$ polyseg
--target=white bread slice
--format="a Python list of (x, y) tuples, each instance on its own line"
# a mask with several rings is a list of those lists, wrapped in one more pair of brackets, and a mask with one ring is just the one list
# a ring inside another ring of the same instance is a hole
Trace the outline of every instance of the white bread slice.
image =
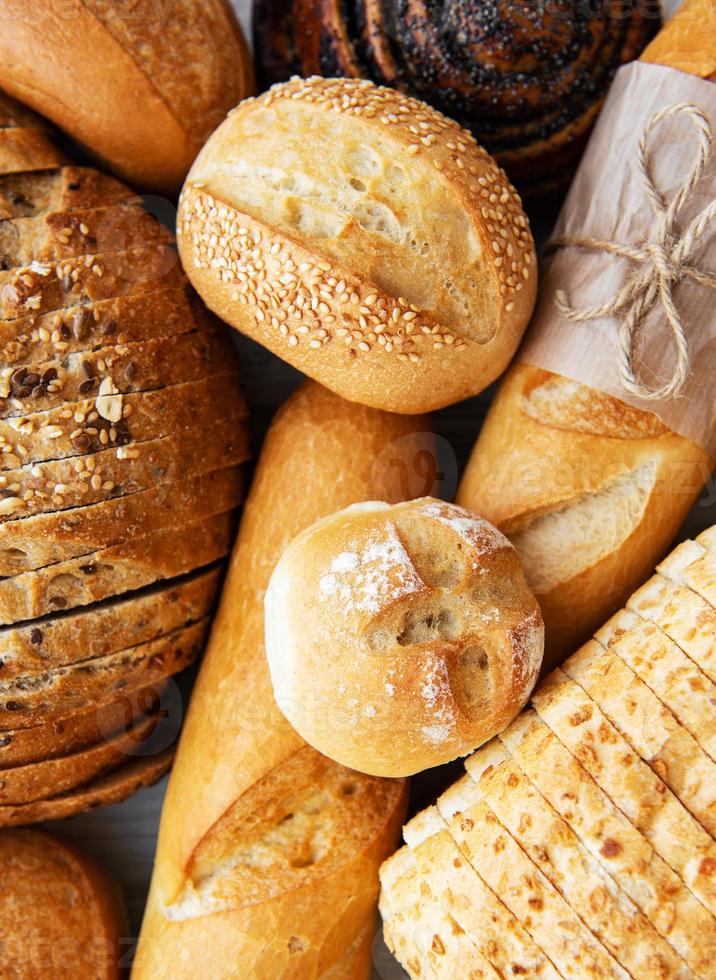
[(684, 960), (697, 976), (712, 980), (716, 975), (716, 964), (710, 952), (716, 943), (716, 919), (688, 890), (678, 876), (654, 850), (646, 839), (621, 812), (533, 710), (528, 710), (520, 715), (499, 738), (522, 771), (578, 837), (587, 849), (656, 928), (658, 932)]
[(140, 588), (162, 579), (170, 579), (210, 564), (226, 554), (231, 544), (234, 522), (233, 515), (229, 512), (180, 527), (173, 527), (124, 542), (91, 554), (0, 581), (0, 624), (11, 624), (38, 618), (64, 609), (85, 605)]
[[(716, 685), (682, 649), (654, 623), (646, 620), (629, 608), (616, 614), (595, 635), (595, 639), (604, 647), (614, 652), (641, 678), (691, 734), (712, 760), (716, 762)], [(691, 645), (687, 637), (681, 637), (687, 647)]]
[[(716, 839), (716, 766), (695, 739), (617, 654), (608, 650), (595, 640), (587, 644), (564, 664), (563, 671), (583, 689), (638, 754), (663, 781), (707, 831)], [(637, 642), (628, 633), (620, 639), (622, 646)]]
[(240, 466), (228, 466), (180, 483), (169, 483), (90, 505), (17, 519), (0, 524), (0, 576), (13, 576), (87, 555), (99, 550), (108, 548), (123, 541), (209, 517), (236, 508), (243, 497), (244, 474)]
[(533, 704), (539, 715), (564, 745), (661, 856), (674, 870), (696, 898), (713, 914), (716, 910), (716, 843), (664, 784), (636, 754), (591, 698), (560, 669), (544, 681), (533, 697)]
[(460, 852), (437, 806), (431, 806), (414, 817), (403, 829), (404, 838), (414, 857), (418, 870), (441, 906), (470, 937), (480, 951), (494, 966), (501, 976), (521, 976), (557, 980), (560, 975), (523, 926)]
[(692, 972), (609, 875), (590, 854), (574, 833), (521, 771), (500, 742), (495, 740), (469, 758), (466, 763), (467, 772), (479, 786), (486, 802), (504, 826), (549, 880), (583, 922), (634, 980), (651, 980), (662, 978), (693, 977)]
[(484, 800), (478, 785), (467, 775), (439, 799), (437, 805), (457, 845), (476, 871), (530, 933), (534, 941), (543, 951), (564, 978), (624, 978), (629, 977), (579, 918), (550, 882), (510, 835)]
[(87, 661), (147, 642), (206, 615), (213, 604), (220, 578), (220, 568), (211, 567), (175, 581), (165, 583), (85, 609), (58, 614), (38, 621), (0, 628), (0, 647), (2, 651), (1, 683), (24, 674), (43, 672), (82, 661)]

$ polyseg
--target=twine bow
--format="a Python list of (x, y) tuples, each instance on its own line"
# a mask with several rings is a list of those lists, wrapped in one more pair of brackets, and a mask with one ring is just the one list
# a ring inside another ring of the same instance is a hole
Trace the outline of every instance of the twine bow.
[[(681, 392), (689, 375), (690, 363), (688, 338), (673, 296), (674, 287), (685, 280), (716, 289), (716, 274), (697, 269), (692, 263), (704, 235), (716, 214), (716, 201), (712, 201), (692, 221), (679, 238), (676, 229), (679, 214), (701, 179), (711, 157), (711, 126), (705, 114), (696, 105), (681, 103), (666, 107), (656, 112), (647, 122), (638, 145), (637, 164), (650, 202), (656, 217), (656, 234), (654, 240), (639, 246), (601, 240), (587, 236), (565, 236), (552, 241), (549, 250), (570, 246), (599, 251), (629, 259), (638, 266), (626, 283), (613, 297), (601, 304), (579, 309), (572, 307), (565, 291), (556, 292), (556, 304), (561, 316), (572, 322), (585, 322), (609, 316), (621, 316), (618, 335), (619, 370), (622, 383), (627, 390), (641, 398), (654, 400), (676, 396)], [(690, 117), (698, 138), (698, 154), (688, 178), (669, 203), (656, 185), (648, 157), (651, 134), (662, 121), (680, 114)], [(661, 303), (677, 350), (677, 363), (671, 379), (660, 387), (647, 387), (636, 377), (634, 365), (636, 339), (645, 319), (657, 303)]]

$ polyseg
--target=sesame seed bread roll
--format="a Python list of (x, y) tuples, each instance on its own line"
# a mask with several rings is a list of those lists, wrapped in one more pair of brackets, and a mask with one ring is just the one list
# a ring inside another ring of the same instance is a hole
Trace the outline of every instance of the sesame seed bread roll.
[(247, 501), (223, 596), (187, 715), (176, 764), (164, 804), (152, 885), (133, 971), (134, 980), (183, 980), (199, 976), (204, 980), (220, 980), (228, 966), (243, 979), (324, 976), (375, 922), (379, 866), (395, 846), (405, 803), (405, 783), (362, 775), (335, 764), (307, 745), (285, 720), (274, 700), (264, 646), (263, 596), (275, 564), (291, 539), (318, 518), (353, 503), (377, 497), (398, 500), (405, 491), (394, 479), (396, 467), (432, 446), (428, 419), (385, 414), (351, 404), (312, 382), (300, 388), (279, 412), (266, 439)]
[(244, 37), (228, 0), (145, 0), (127, 5), (108, 0), (40, 0), (32, 5), (31, 17), (25, 0), (7, 0), (0, 9), (0, 87), (57, 124), (109, 169), (136, 187), (169, 196), (175, 196), (198, 150), (228, 110), (253, 90), (252, 67)]
[(496, 163), (455, 123), (419, 101), (359, 79), (295, 79), (237, 107), (206, 144), (190, 172), (179, 203), (178, 242), (186, 272), (208, 306), (230, 324), (348, 400), (395, 412), (423, 412), (481, 392), (503, 371), (519, 343), (534, 305), (537, 278), (533, 240), (519, 198)]
[(122, 952), (119, 941), (127, 936), (128, 925), (119, 886), (78, 849), (43, 832), (20, 830), (0, 833), (0, 877), (3, 883), (0, 893), (0, 934), (2, 938), (0, 969), (4, 977), (25, 980), (46, 976), (58, 980), (119, 980)]
[[(557, 666), (625, 603), (631, 592), (643, 582), (674, 539), (716, 463), (702, 447), (668, 429), (655, 414), (626, 405), (618, 399), (574, 380), (519, 361), (512, 367), (494, 398), (457, 492), (457, 502), (482, 514), (510, 537), (521, 556), (529, 583), (540, 603), (546, 626), (545, 667)], [(716, 79), (716, 0), (684, 0), (643, 54), (642, 60), (685, 71), (705, 79)]]
[(524, 705), (538, 676), (543, 650), (543, 625), (538, 605), (526, 585), (517, 554), (507, 540), (488, 523), (456, 506), (428, 498), (400, 504), (371, 503), (356, 505), (317, 522), (292, 541), (275, 568), (266, 595), (266, 650), (277, 704), (302, 737), (324, 754), (353, 769), (379, 776), (407, 776), (463, 756), (502, 730)]

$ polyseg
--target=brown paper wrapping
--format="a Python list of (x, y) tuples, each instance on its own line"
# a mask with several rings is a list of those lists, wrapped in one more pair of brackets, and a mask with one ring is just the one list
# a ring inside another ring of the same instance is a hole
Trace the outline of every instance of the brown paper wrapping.
[[(694, 441), (716, 459), (716, 290), (687, 281), (676, 284), (672, 292), (689, 342), (691, 375), (678, 397), (648, 401), (629, 392), (621, 382), (617, 354), (618, 317), (606, 317), (578, 324), (561, 317), (555, 303), (557, 292), (566, 291), (571, 306), (577, 310), (605, 302), (623, 286), (636, 267), (630, 260), (571, 246), (559, 249), (546, 263), (535, 317), (518, 359), (602, 390), (635, 407), (654, 412), (666, 426)], [(658, 110), (677, 103), (696, 105), (707, 115), (716, 141), (716, 85), (668, 67), (636, 62), (619, 70), (555, 228), (554, 237), (577, 235), (640, 246), (653, 241), (656, 222), (636, 160), (638, 144), (647, 123)], [(683, 115), (665, 120), (652, 135), (649, 156), (656, 183), (668, 201), (687, 182), (696, 158), (698, 144), (692, 124)], [(640, 329), (633, 365), (636, 376), (649, 388), (657, 387), (672, 375), (678, 358), (662, 305), (657, 304)], [(716, 166), (712, 155), (704, 175), (680, 213), (677, 234), (716, 196)], [(716, 271), (716, 227), (707, 230), (689, 264), (706, 273)]]

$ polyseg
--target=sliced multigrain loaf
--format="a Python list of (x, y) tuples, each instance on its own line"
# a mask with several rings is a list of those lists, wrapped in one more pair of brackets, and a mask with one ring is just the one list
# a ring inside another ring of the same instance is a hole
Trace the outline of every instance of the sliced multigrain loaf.
[(560, 975), (526, 930), (508, 908), (488, 886), (460, 851), (436, 806), (432, 806), (414, 817), (403, 829), (404, 838), (412, 853), (421, 876), (426, 880), (438, 902), (468, 935), (503, 977), (518, 976), (557, 980)]
[(594, 859), (575, 834), (518, 768), (504, 747), (496, 740), (474, 755), (467, 763), (469, 775), (477, 783), (486, 802), (507, 830), (597, 938), (634, 980), (649, 980), (692, 977), (691, 970), (656, 931), (651, 923)]
[(126, 540), (171, 527), (176, 527), (238, 507), (243, 495), (244, 474), (240, 466), (228, 466), (178, 483), (171, 483), (85, 506), (12, 520), (0, 524), (0, 576), (10, 576), (83, 556)]
[(21, 499), (25, 506), (15, 514), (2, 515), (3, 505), (0, 500), (0, 523), (15, 516), (27, 516), (83, 506), (149, 489), (158, 485), (183, 482), (219, 468), (244, 462), (249, 456), (249, 433), (243, 424), (243, 411), (228, 408), (224, 416), (213, 424), (210, 440), (201, 429), (126, 446), (113, 446), (94, 454), (33, 464), (13, 470), (0, 472), (0, 499)]
[(73, 610), (36, 621), (0, 629), (0, 683), (27, 673), (41, 672), (70, 664), (93, 659), (149, 641), (206, 615), (212, 607), (222, 570), (215, 566), (168, 583), (164, 583), (81, 610)]
[(7, 625), (41, 617), (64, 609), (85, 605), (140, 588), (162, 579), (171, 579), (207, 565), (226, 555), (230, 547), (235, 523), (231, 511), (180, 527), (174, 527), (133, 539), (95, 553), (0, 581), (0, 625)]
[(172, 675), (192, 663), (202, 648), (211, 621), (206, 615), (200, 620), (143, 644), (99, 658), (45, 672), (16, 678), (0, 685), (0, 730), (27, 728), (92, 704), (101, 705), (111, 702), (124, 690), (133, 690), (142, 685), (148, 686), (160, 679)]
[(222, 411), (222, 406), (243, 404), (238, 374), (230, 364), (225, 372), (209, 378), (147, 392), (131, 393), (122, 397), (122, 416), (116, 423), (99, 415), (93, 398), (20, 419), (0, 420), (0, 470), (13, 469), (25, 464), (94, 453), (112, 445), (122, 446), (191, 430), (209, 433)]
[(172, 233), (157, 218), (145, 209), (141, 198), (107, 206), (104, 202), (95, 207), (87, 207), (77, 210), (57, 211), (44, 215), (7, 218), (0, 227), (0, 253), (4, 258), (6, 270), (34, 262), (57, 262), (80, 255), (108, 253), (132, 247), (172, 242)]
[(539, 715), (618, 807), (644, 835), (654, 849), (679, 875), (689, 889), (707, 909), (716, 914), (716, 843), (658, 776), (639, 758), (622, 735), (607, 719), (596, 703), (561, 670), (556, 670), (533, 696), (533, 703)]
[(109, 396), (151, 390), (209, 377), (218, 373), (232, 356), (228, 336), (222, 331), (206, 328), (172, 337), (105, 347), (97, 351), (86, 351), (71, 355), (59, 355), (43, 359), (41, 363), (21, 367), (0, 373), (0, 418), (22, 417), (47, 410), (60, 405), (94, 397), (99, 414), (103, 416), (102, 405), (110, 405)]
[(584, 980), (591, 978), (617, 977), (623, 980), (628, 976), (617, 964), (604, 946), (590, 931), (541, 871), (530, 859), (505, 828), (484, 800), (479, 787), (466, 775), (438, 800), (438, 808), (461, 852), (515, 916), (525, 925), (534, 940), (563, 977)]
[(170, 695), (170, 678), (163, 678), (158, 681), (119, 692), (116, 698), (103, 705), (92, 705), (31, 727), (0, 731), (0, 769), (24, 766), (57, 758), (87, 749), (101, 741), (117, 737), (137, 723), (161, 710), (162, 701)]
[[(716, 684), (698, 667), (697, 658), (688, 657), (683, 649), (655, 624), (642, 618), (629, 608), (615, 615), (594, 635), (600, 644), (619, 656), (649, 687), (699, 743), (712, 760), (716, 761)], [(684, 642), (689, 645), (688, 635)]]
[(677, 584), (662, 575), (655, 575), (628, 600), (628, 608), (657, 627), (679, 646), (683, 652), (716, 684), (716, 610), (707, 601), (688, 586)]
[(93, 745), (73, 753), (16, 767), (0, 770), (0, 805), (29, 803), (46, 797), (50, 786), (54, 795), (67, 792), (117, 767), (130, 758), (141, 755), (143, 746), (149, 747), (149, 741), (154, 736), (161, 721), (160, 713), (139, 719), (113, 738), (104, 738)]
[(56, 212), (80, 210), (102, 206), (106, 207), (136, 200), (136, 193), (114, 178), (105, 175), (93, 168), (68, 165), (40, 172), (20, 173), (0, 176), (0, 218), (39, 217)]
[(121, 802), (140, 789), (155, 783), (170, 769), (174, 756), (174, 749), (170, 748), (154, 756), (133, 759), (118, 768), (66, 793), (25, 804), (10, 804), (0, 806), (0, 827), (12, 827), (48, 821), (65, 819), (82, 812)]
[(0, 895), (0, 975), (9, 980), (37, 980), (41, 977), (51, 977), (55, 980), (116, 980), (120, 976), (121, 940), (127, 936), (127, 921), (118, 886), (76, 848), (45, 833), (34, 831), (6, 831), (0, 834), (0, 879), (4, 883)]
[(101, 300), (89, 306), (82, 304), (70, 306), (58, 311), (36, 315), (31, 314), (14, 319), (0, 321), (0, 352), (6, 365), (14, 370), (24, 366), (29, 370), (49, 357), (67, 357), (71, 354), (120, 344), (141, 342), (160, 337), (176, 336), (196, 329), (197, 322), (202, 322), (204, 315), (196, 299), (186, 286), (180, 285), (165, 287), (160, 286), (150, 292)]
[(650, 689), (627, 665), (620, 657), (592, 640), (565, 663), (564, 672), (584, 689), (608, 719), (622, 734), (631, 746), (682, 802), (703, 827), (716, 839), (716, 767), (697, 741)]
[(148, 292), (160, 285), (165, 287), (178, 285), (184, 281), (175, 250), (171, 245), (142, 246), (121, 251), (74, 257), (55, 264), (34, 263), (7, 271), (0, 271), (0, 318), (10, 320), (33, 313), (40, 314), (57, 311), (82, 303), (88, 304), (108, 298)]
[(62, 166), (67, 159), (44, 129), (24, 127), (0, 127), (0, 176), (5, 175), (41, 171)]
[(614, 804), (576, 759), (532, 710), (523, 713), (499, 738), (522, 771), (578, 837), (593, 857), (652, 923), (658, 932), (700, 978), (716, 978), (716, 965), (710, 953), (716, 942), (716, 919), (690, 891), (671, 867), (659, 856), (646, 838)]

